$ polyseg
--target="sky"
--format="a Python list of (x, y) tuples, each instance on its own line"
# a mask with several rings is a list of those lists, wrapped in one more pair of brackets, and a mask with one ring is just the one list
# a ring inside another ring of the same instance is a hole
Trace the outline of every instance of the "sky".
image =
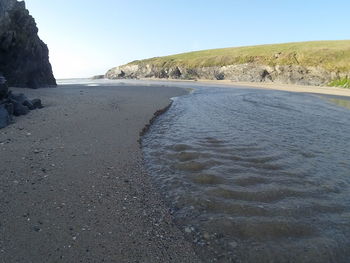
[(94, 75), (103, 74), (110, 68), (127, 63), (134, 60), (180, 53), (197, 50), (252, 45), (317, 40), (335, 40), (350, 39), (350, 21), (349, 16), (350, 0), (209, 0), (84, 0), (25, 0), (27, 8), (37, 22), (40, 38), (48, 45), (50, 53), (50, 59), (56, 79), (67, 78), (90, 77)]

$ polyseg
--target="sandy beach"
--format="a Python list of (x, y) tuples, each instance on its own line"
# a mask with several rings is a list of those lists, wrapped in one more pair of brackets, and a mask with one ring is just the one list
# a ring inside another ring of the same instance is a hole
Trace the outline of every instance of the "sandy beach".
[(51, 89), (28, 90), (12, 89), (16, 92), (24, 92), (29, 97), (41, 97), (45, 108), (16, 119), (16, 122), (0, 131), (0, 216), (0, 262), (8, 263), (13, 262), (199, 262), (191, 246), (184, 238), (180, 230), (173, 224), (171, 215), (143, 169), (142, 156), (138, 142), (139, 133), (152, 117), (154, 112), (168, 105), (171, 97), (185, 94), (184, 90), (176, 88), (133, 86), (110, 86), (90, 87), (86, 85), (70, 85)]
[[(203, 84), (210, 86), (218, 85), (239, 87), (271, 89), (343, 96), (350, 96), (350, 90), (322, 87), (309, 87), (273, 84), (237, 83), (222, 81), (200, 81), (184, 83), (154, 80), (138, 81), (102, 82), (102, 86), (88, 85), (64, 85), (57, 88), (33, 90), (27, 89), (11, 89), (15, 92), (23, 92), (30, 98), (41, 98), (46, 108), (32, 111), (29, 115), (16, 118), (15, 123), (0, 131), (0, 215), (0, 262), (199, 262), (190, 243), (185, 240), (181, 231), (174, 225), (172, 216), (151, 181), (143, 166), (143, 158), (138, 141), (140, 137), (140, 133), (156, 111), (169, 105), (171, 97), (178, 96), (186, 93), (185, 88)], [(177, 84), (181, 88), (169, 87)]]

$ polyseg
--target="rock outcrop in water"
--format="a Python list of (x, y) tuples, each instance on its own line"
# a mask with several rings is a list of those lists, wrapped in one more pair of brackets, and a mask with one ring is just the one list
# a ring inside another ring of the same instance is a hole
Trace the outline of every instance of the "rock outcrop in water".
[(105, 77), (110, 79), (131, 78), (153, 78), (176, 79), (190, 80), (197, 79), (220, 80), (231, 80), (235, 82), (270, 82), (305, 85), (314, 85), (312, 86), (326, 85), (332, 80), (336, 78), (346, 77), (346, 74), (341, 74), (338, 72), (331, 72), (322, 68), (312, 67), (308, 67), (293, 65), (288, 66), (284, 65), (271, 66), (261, 65), (254, 63), (241, 64), (224, 66), (192, 68), (184, 67), (160, 67), (149, 64), (132, 64), (116, 67), (111, 69), (106, 73)]
[(95, 80), (104, 79), (104, 75), (96, 75), (90, 78), (93, 80)]
[(56, 85), (56, 81), (53, 75), (48, 55), (48, 49), (46, 45), (38, 36), (38, 30), (34, 18), (29, 13), (25, 6), (25, 2), (19, 2), (16, 0), (0, 0), (0, 72), (6, 77), (9, 86), (36, 88)]

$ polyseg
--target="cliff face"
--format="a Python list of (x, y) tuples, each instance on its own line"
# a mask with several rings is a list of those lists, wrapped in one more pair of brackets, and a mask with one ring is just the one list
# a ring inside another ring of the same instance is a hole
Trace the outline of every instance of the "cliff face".
[(309, 85), (327, 85), (335, 82), (349, 82), (350, 76), (350, 40), (335, 40), (331, 41), (315, 41), (260, 45), (252, 46), (223, 48), (197, 51), (133, 61), (125, 65), (111, 69), (106, 74), (106, 78), (159, 78), (182, 79), (206, 79), (227, 80), (249, 82), (270, 82), (294, 84)]
[(25, 3), (14, 0), (0, 0), (0, 71), (7, 80), (9, 86), (36, 88), (56, 85), (56, 81), (53, 75), (51, 65), (49, 61), (48, 50), (46, 45), (38, 36), (38, 30), (34, 18), (30, 16), (28, 11), (25, 7)]
[(168, 68), (155, 66), (151, 64), (130, 65), (126, 65), (110, 69), (106, 74), (105, 77), (110, 79), (127, 78), (154, 78), (187, 79), (199, 79), (222, 80), (226, 79), (238, 82), (270, 82), (305, 85), (312, 85), (316, 86), (321, 85), (326, 85), (333, 79), (348, 76), (345, 73), (331, 72), (321, 68), (313, 67), (307, 67), (292, 65), (288, 66), (284, 65), (278, 66), (267, 66), (250, 63), (241, 64), (218, 67), (203, 67), (197, 68), (175, 67)]

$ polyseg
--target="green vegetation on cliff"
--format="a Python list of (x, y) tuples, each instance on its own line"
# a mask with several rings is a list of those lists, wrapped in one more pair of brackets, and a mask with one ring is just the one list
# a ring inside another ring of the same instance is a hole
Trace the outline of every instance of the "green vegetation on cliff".
[(348, 78), (339, 78), (341, 79), (336, 79), (330, 82), (329, 85), (330, 86), (340, 87), (345, 88), (350, 88), (350, 79)]
[(176, 66), (192, 68), (201, 67), (222, 66), (249, 63), (254, 63), (271, 66), (282, 65), (294, 65), (315, 67), (319, 67), (334, 72), (350, 72), (350, 40), (342, 40), (340, 41), (322, 41), (302, 42), (279, 44), (253, 46), (229, 48), (216, 49), (199, 51), (180, 54), (162, 57), (157, 57), (149, 59), (133, 61), (129, 65), (138, 65), (151, 64), (155, 66), (166, 67), (172, 67)]

